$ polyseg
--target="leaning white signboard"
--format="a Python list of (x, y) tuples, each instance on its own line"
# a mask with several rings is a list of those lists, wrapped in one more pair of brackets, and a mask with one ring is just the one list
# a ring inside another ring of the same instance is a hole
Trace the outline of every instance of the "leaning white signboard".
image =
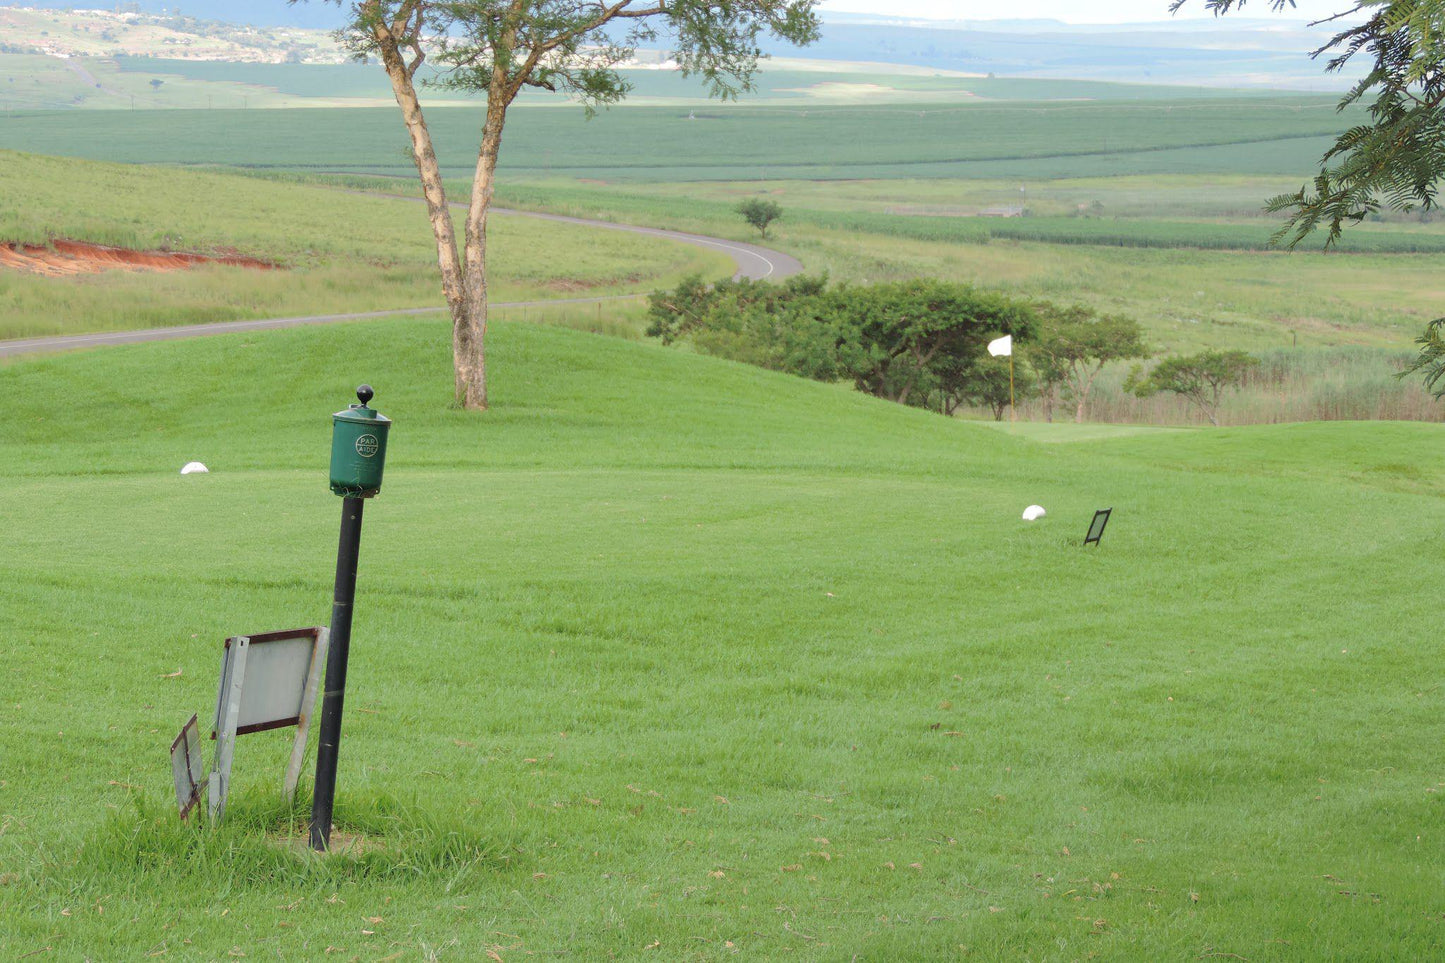
[(328, 631), (324, 626), (226, 639), (212, 737), (217, 743), (214, 764), (209, 784), (209, 808), (212, 819), (221, 818), (229, 785), (235, 738), (239, 735), (289, 726), (298, 726), (284, 789), (287, 800), (293, 799), (304, 756), (307, 735), (328, 641)]

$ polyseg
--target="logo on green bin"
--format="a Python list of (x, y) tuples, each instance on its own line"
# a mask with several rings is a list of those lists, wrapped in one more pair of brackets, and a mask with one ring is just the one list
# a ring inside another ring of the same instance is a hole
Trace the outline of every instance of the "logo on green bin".
[(374, 456), (379, 449), (379, 443), (377, 437), (372, 434), (363, 434), (356, 439), (355, 446), (357, 453), (363, 457), (370, 458)]

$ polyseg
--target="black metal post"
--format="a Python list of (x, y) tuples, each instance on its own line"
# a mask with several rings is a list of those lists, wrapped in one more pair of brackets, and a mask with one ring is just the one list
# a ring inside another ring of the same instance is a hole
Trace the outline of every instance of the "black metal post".
[(310, 847), (317, 851), (327, 851), (331, 829), (351, 627), (362, 523), (364, 499), (348, 497), (344, 499), (338, 551), (333, 610), (319, 728), (319, 737), (312, 819), (310, 829)]

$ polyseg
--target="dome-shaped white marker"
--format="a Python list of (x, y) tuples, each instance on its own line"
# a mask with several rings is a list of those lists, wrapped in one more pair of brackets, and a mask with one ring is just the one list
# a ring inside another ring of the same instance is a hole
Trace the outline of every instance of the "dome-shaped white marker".
[(1046, 512), (1042, 506), (1036, 505), (1031, 505), (1023, 512), (1022, 519), (1028, 521), (1033, 521), (1044, 516)]
[(192, 461), (184, 465), (180, 473), (186, 475), (196, 473), (208, 473), (207, 467), (200, 462)]

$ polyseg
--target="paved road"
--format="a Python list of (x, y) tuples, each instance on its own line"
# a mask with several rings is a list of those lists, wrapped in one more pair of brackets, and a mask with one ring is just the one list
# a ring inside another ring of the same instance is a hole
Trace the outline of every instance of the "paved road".
[[(443, 311), (439, 306), (393, 310), (248, 320), (80, 335), (56, 336), (0, 341), (0, 358), (29, 353), (54, 352), (119, 344), (157, 341), (308, 325), (436, 313)], [(802, 264), (791, 256), (756, 245), (685, 233), (556, 215), (500, 209), (494, 209), (493, 213), (504, 216), (519, 216), (658, 237), (724, 253), (733, 259), (736, 266), (735, 277), (778, 280), (800, 273)], [(625, 295), (611, 297), (552, 299), (543, 301), (495, 302), (493, 308), (541, 307), (574, 304), (591, 304), (634, 297)]]
[(730, 241), (693, 234), (556, 215), (497, 208), (492, 213), (507, 216), (519, 216), (605, 229), (610, 229), (658, 237), (724, 253), (732, 258), (736, 266), (735, 278), (780, 280), (801, 273), (803, 269), (801, 262), (787, 254), (744, 242)]
[(78, 61), (73, 58), (61, 58), (67, 68), (76, 73), (80, 80), (88, 86), (100, 90), (104, 93), (114, 96), (123, 98), (129, 95), (113, 88), (106, 87)]

